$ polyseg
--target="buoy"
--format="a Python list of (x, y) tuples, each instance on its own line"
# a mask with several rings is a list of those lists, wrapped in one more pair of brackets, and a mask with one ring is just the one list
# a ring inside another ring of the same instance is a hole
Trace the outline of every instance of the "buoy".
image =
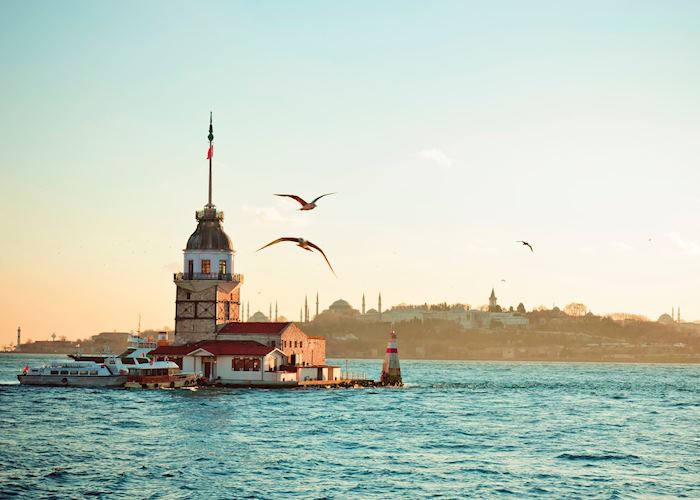
[(383, 365), (382, 372), (380, 379), (380, 384), (384, 386), (403, 386), (397, 347), (397, 334), (392, 330), (390, 334), (390, 338), (387, 346), (385, 360)]

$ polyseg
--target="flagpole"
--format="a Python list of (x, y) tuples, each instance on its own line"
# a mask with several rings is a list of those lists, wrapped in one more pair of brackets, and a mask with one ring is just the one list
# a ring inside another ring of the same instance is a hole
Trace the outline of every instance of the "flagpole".
[(208, 139), (210, 144), (208, 157), (209, 161), (209, 175), (208, 198), (208, 207), (210, 208), (213, 206), (212, 201), (212, 160), (213, 154), (212, 145), (213, 137), (214, 139), (213, 133), (212, 112), (210, 112), (210, 123)]

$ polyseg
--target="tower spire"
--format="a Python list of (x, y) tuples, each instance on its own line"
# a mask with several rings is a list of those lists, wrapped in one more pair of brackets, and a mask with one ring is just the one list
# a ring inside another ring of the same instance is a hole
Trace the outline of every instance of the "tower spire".
[(212, 169), (213, 147), (213, 141), (214, 137), (213, 132), (213, 122), (212, 113), (210, 110), (210, 121), (208, 138), (209, 142), (209, 148), (207, 158), (209, 161), (209, 172), (208, 195), (208, 201), (207, 208), (213, 208), (212, 197)]

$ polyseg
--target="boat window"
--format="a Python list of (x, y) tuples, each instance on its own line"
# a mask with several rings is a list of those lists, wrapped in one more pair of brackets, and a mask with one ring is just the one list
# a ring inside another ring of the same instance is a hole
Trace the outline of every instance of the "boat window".
[(77, 375), (78, 373), (78, 371), (76, 370), (72, 370), (70, 373), (70, 375)]
[(96, 370), (91, 370), (90, 373), (90, 375), (97, 375), (98, 373), (98, 371)]
[(150, 362), (150, 360), (146, 358), (139, 358), (138, 361), (139, 363), (144, 364), (149, 364)]
[(82, 375), (87, 375), (88, 373), (88, 371), (86, 370), (81, 370), (79, 374)]
[(127, 365), (131, 365), (135, 364), (135, 360), (132, 358), (123, 358), (122, 361), (122, 363)]
[(51, 374), (54, 375), (58, 375), (59, 373), (59, 371), (57, 370), (51, 370)]
[(69, 374), (68, 370), (61, 370), (60, 373), (62, 375), (67, 375)]

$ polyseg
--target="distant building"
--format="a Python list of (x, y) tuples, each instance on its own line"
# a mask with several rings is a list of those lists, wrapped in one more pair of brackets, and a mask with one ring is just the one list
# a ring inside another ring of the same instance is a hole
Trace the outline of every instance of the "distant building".
[[(131, 335), (130, 333), (124, 332), (101, 332), (91, 337), (89, 341), (92, 345), (89, 350), (94, 353), (102, 353), (109, 352), (119, 354), (123, 352), (127, 349)], [(81, 346), (81, 349), (86, 350), (86, 346)]]
[(334, 302), (325, 310), (319, 314), (318, 319), (322, 320), (335, 319), (341, 319), (356, 318), (361, 315), (359, 311), (351, 306), (350, 303), (343, 299), (339, 299)]
[(251, 322), (268, 322), (271, 320), (265, 315), (261, 311), (257, 311), (246, 321)]
[(477, 310), (466, 304), (457, 304), (438, 308), (434, 306), (399, 304), (384, 312), (380, 315), (376, 309), (371, 309), (358, 318), (364, 321), (373, 322), (382, 321), (396, 323), (417, 320), (421, 321), (432, 320), (442, 320), (458, 322), (464, 329), (491, 328), (528, 328), (529, 320), (525, 315), (515, 312), (503, 312), (498, 304), (494, 288), (489, 298), (489, 311), (483, 311)]

